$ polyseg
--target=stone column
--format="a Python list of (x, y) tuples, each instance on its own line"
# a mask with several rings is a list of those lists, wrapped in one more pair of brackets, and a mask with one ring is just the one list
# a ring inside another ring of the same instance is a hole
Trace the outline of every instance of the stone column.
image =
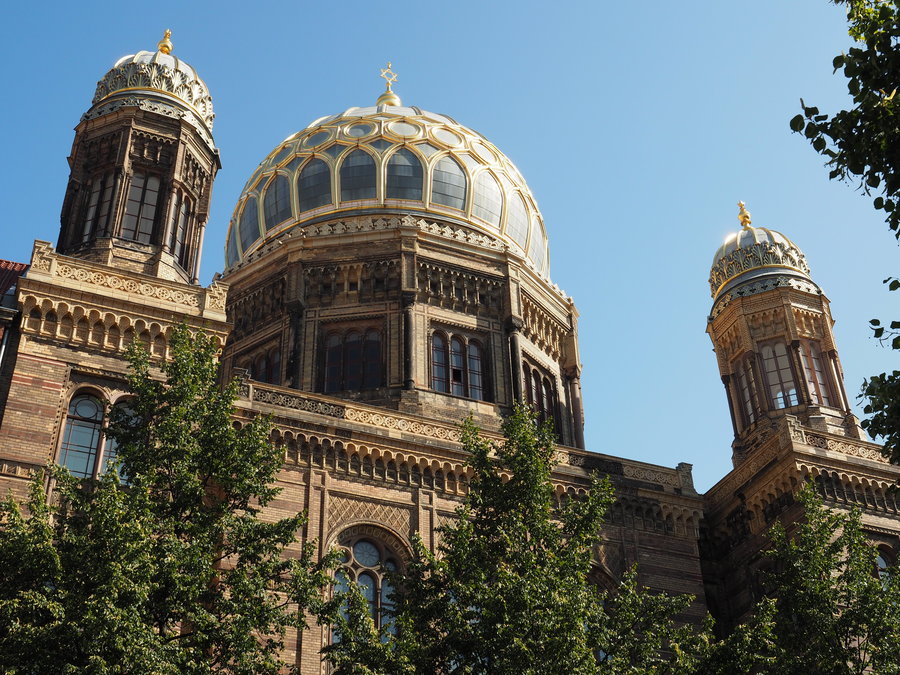
[(515, 401), (522, 403), (524, 399), (522, 387), (522, 353), (520, 339), (521, 328), (523, 324), (521, 319), (511, 317), (508, 321), (508, 327), (510, 351), (510, 370), (512, 382), (513, 397)]
[(567, 373), (569, 394), (572, 408), (573, 428), (575, 439), (575, 447), (581, 449), (585, 449), (584, 431), (584, 419), (582, 399), (582, 394), (580, 384), (580, 368), (574, 367), (569, 369)]
[(415, 388), (414, 365), (415, 334), (414, 312), (416, 293), (413, 291), (404, 291), (401, 296), (403, 312), (403, 364), (404, 390), (411, 390)]

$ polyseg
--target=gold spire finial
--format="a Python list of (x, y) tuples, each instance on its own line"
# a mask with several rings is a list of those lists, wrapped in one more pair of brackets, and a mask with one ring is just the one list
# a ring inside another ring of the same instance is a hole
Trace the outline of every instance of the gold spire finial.
[(740, 210), (739, 213), (738, 218), (743, 228), (749, 228), (752, 221), (750, 212), (746, 209), (744, 201), (739, 201), (738, 204)]
[(170, 29), (166, 29), (162, 40), (160, 40), (157, 46), (158, 50), (159, 51), (166, 54), (170, 54), (173, 48), (173, 44), (170, 39), (172, 32)]
[(380, 76), (386, 81), (386, 89), (377, 100), (377, 105), (401, 106), (401, 99), (392, 91), (392, 84), (397, 81), (397, 74), (392, 71), (392, 63), (388, 62), (386, 68), (382, 68)]

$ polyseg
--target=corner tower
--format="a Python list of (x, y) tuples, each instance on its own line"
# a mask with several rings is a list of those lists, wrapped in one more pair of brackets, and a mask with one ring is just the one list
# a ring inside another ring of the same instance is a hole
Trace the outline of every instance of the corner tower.
[(143, 51), (120, 59), (98, 83), (92, 105), (78, 124), (69, 161), (70, 175), (61, 215), (61, 227), (57, 249), (63, 254), (169, 280), (197, 283), (201, 247), (214, 177), (221, 164), (211, 133), (214, 115), (209, 90), (192, 67), (172, 54), (171, 31), (166, 31), (155, 52)]
[(728, 399), (735, 435), (733, 460), (736, 467), (778, 418), (794, 415), (804, 425), (820, 431), (862, 439), (862, 433), (849, 405), (832, 329), (833, 322), (827, 298), (810, 276), (805, 256), (791, 240), (776, 231), (752, 226), (750, 212), (739, 202), (741, 230), (727, 238), (714, 257), (709, 280), (713, 302), (706, 329), (713, 343)]

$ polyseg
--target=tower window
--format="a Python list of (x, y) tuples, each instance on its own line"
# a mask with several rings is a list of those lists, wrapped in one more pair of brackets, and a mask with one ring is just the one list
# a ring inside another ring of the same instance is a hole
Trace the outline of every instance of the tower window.
[(761, 352), (765, 377), (769, 391), (770, 400), (775, 409), (781, 409), (799, 404), (795, 381), (786, 344), (782, 340), (762, 345)]
[(386, 194), (387, 198), (395, 199), (422, 200), (423, 172), (421, 162), (413, 153), (405, 148), (401, 148), (390, 157), (387, 166), (387, 177)]
[(292, 212), (290, 200), (290, 185), (287, 178), (279, 173), (269, 185), (266, 191), (264, 202), (265, 226), (267, 230), (292, 217)]
[(823, 367), (823, 359), (818, 342), (803, 339), (800, 343), (800, 351), (807, 383), (812, 403), (827, 406), (831, 406), (831, 398), (829, 390), (829, 382)]
[(325, 338), (324, 371), (324, 380), (323, 387), (324, 393), (333, 393), (343, 391), (355, 391), (375, 389), (383, 385), (383, 366), (381, 333), (376, 329), (351, 329), (345, 332), (332, 332)]
[(170, 245), (171, 251), (177, 262), (182, 268), (189, 272), (190, 258), (190, 248), (187, 244), (190, 234), (193, 217), (192, 201), (182, 192), (178, 191), (173, 209), (173, 216), (172, 233)]
[(331, 182), (331, 176), (329, 167), (322, 159), (312, 159), (300, 172), (298, 179), (299, 208), (301, 212), (309, 210), (332, 203)]
[(276, 346), (258, 354), (252, 361), (252, 367), (249, 368), (251, 377), (258, 381), (277, 385), (281, 383), (281, 353), (279, 347)]
[(484, 353), (480, 342), (461, 335), (448, 335), (438, 331), (432, 335), (431, 346), (431, 362), (432, 388), (436, 391), (479, 400), (489, 400), (484, 381), (485, 374), (483, 365)]
[(532, 407), (539, 422), (543, 423), (550, 421), (557, 429), (556, 398), (556, 390), (550, 375), (539, 368), (527, 362), (523, 363), (526, 398), (528, 402)]
[(436, 165), (433, 172), (432, 191), (431, 199), (435, 203), (462, 210), (465, 208), (467, 184), (466, 176), (461, 166), (451, 156), (444, 156)]
[(738, 412), (742, 417), (745, 426), (752, 424), (757, 420), (759, 412), (759, 401), (756, 388), (756, 383), (753, 372), (752, 354), (739, 362), (735, 371), (737, 391), (740, 403)]
[(340, 168), (341, 191), (341, 201), (347, 201), (376, 198), (376, 175), (375, 162), (369, 154), (361, 150), (354, 150), (344, 160)]
[(108, 225), (114, 185), (114, 172), (110, 171), (101, 175), (94, 177), (89, 185), (89, 189), (80, 243), (85, 243), (95, 236), (105, 231)]
[(104, 405), (100, 399), (90, 394), (83, 393), (73, 396), (69, 405), (59, 455), (59, 464), (66, 467), (74, 476), (81, 478), (94, 478), (106, 472), (116, 458), (116, 446), (112, 439), (106, 439), (103, 433), (104, 415)]
[(151, 243), (159, 198), (160, 180), (158, 176), (135, 172), (132, 178), (125, 207), (121, 236), (126, 239), (146, 244)]

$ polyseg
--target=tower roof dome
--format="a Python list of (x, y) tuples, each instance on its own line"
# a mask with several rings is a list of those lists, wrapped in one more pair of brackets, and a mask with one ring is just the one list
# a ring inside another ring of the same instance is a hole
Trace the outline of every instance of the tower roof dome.
[(226, 267), (234, 266), (259, 247), (294, 230), (343, 215), (405, 214), (466, 225), (495, 239), (520, 256), (545, 279), (549, 268), (547, 236), (537, 204), (522, 175), (511, 161), (486, 138), (448, 116), (401, 105), (399, 97), (389, 90), (372, 107), (355, 107), (314, 121), (272, 149), (248, 180), (236, 205), (226, 243)]
[(767, 279), (772, 282), (767, 286), (760, 286), (759, 291), (777, 284), (777, 277), (792, 277), (811, 282), (808, 266), (804, 255), (797, 245), (784, 235), (774, 230), (752, 226), (749, 213), (741, 201), (739, 218), (742, 225), (741, 230), (728, 236), (716, 252), (712, 262), (709, 281), (712, 298), (717, 300), (723, 295), (751, 282), (757, 282)]
[(86, 118), (109, 112), (118, 107), (134, 105), (165, 114), (173, 114), (172, 103), (176, 107), (177, 115), (199, 130), (204, 137), (210, 138), (214, 117), (212, 101), (208, 88), (193, 67), (172, 54), (171, 31), (167, 30), (156, 51), (142, 51), (120, 58), (98, 83), (90, 111), (85, 114)]

